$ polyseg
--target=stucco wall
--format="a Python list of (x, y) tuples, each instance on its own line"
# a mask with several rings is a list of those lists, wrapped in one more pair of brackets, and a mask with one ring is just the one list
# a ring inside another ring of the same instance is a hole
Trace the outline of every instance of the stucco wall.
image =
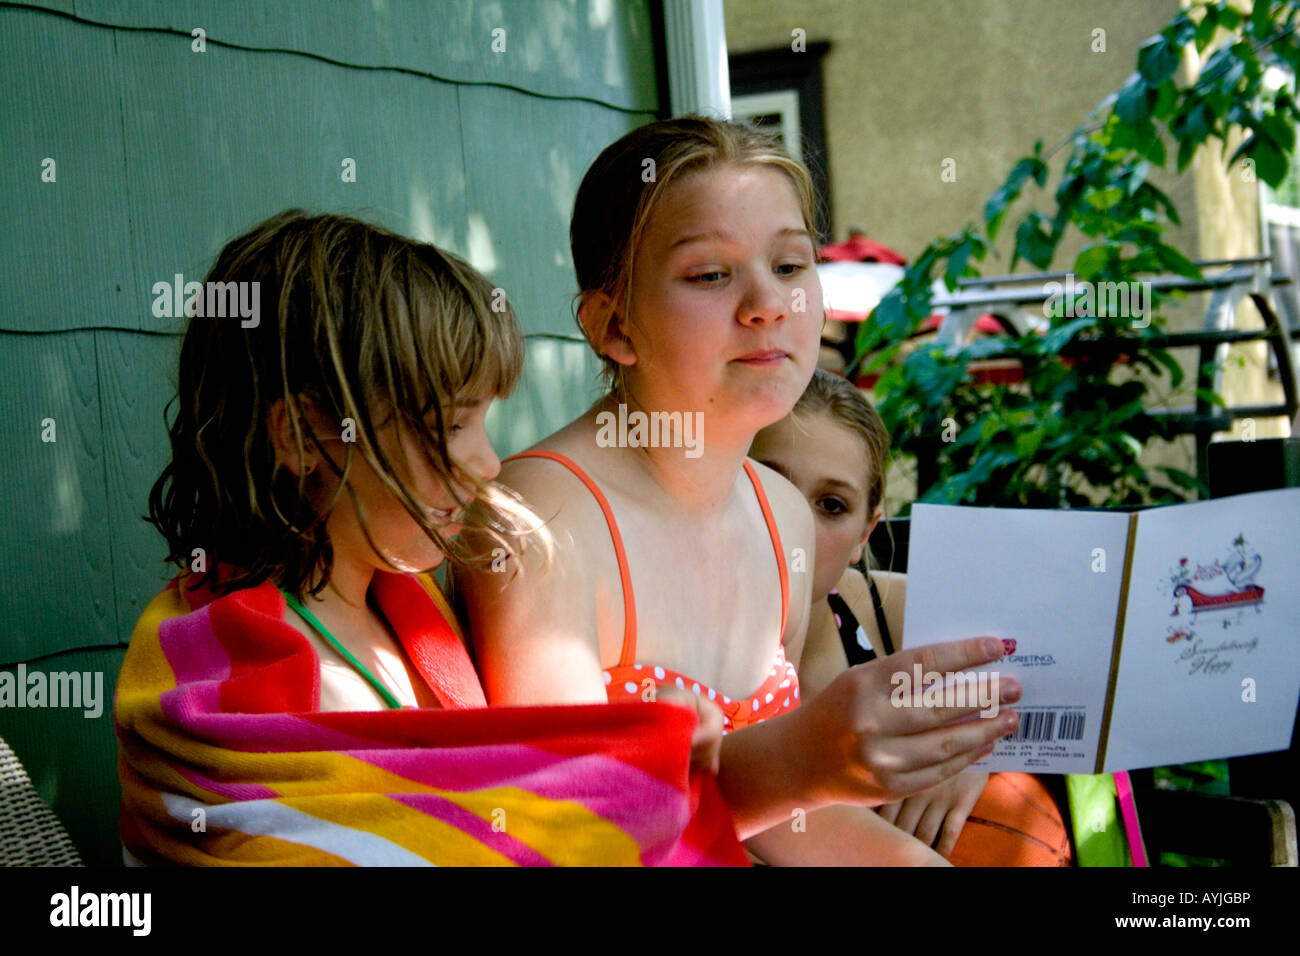
[[(790, 45), (793, 29), (804, 29), (808, 40), (828, 40), (832, 47), (823, 62), (832, 223), (835, 238), (843, 238), (850, 225), (863, 225), (870, 235), (912, 258), (931, 240), (979, 217), (986, 199), (1038, 137), (1049, 147), (1060, 142), (1106, 95), (1118, 89), (1134, 68), (1139, 45), (1170, 21), (1178, 7), (1176, 0), (1072, 3), (1038, 0), (921, 0), (911, 3), (840, 0), (724, 0), (728, 48), (733, 53)], [(1171, 195), (1183, 215), (1185, 236), (1195, 236), (1195, 205), (1189, 176), (1174, 185)], [(1093, 52), (1094, 30), (1104, 30), (1105, 52)], [(944, 159), (954, 160), (955, 182), (943, 181)]]
[[(827, 40), (832, 46), (823, 63), (832, 237), (841, 240), (855, 224), (911, 259), (930, 241), (981, 219), (984, 202), (1039, 137), (1047, 150), (1058, 144), (1135, 70), (1138, 47), (1175, 17), (1179, 0), (1061, 2), (1057, 0), (920, 0), (910, 3), (840, 0), (724, 0), (728, 48), (731, 54), (790, 46), (793, 30), (802, 29), (808, 41)], [(1152, 180), (1170, 195), (1181, 215), (1182, 226), (1171, 228), (1166, 239), (1193, 258), (1250, 255), (1258, 251), (1255, 184), (1225, 170), (1217, 149), (1203, 150), (1184, 176), (1157, 170)], [(1281, 392), (1264, 379), (1262, 346), (1242, 348), (1247, 364), (1229, 374), (1225, 386), (1230, 404), (1274, 400)], [(1188, 377), (1175, 393), (1162, 382), (1153, 389), (1153, 404), (1184, 408), (1194, 403), (1195, 351), (1175, 352)], [(1151, 443), (1143, 461), (1195, 471), (1194, 445), (1189, 435), (1171, 445)], [(1204, 320), (1205, 296), (1194, 295), (1163, 310), (1171, 330), (1200, 328)], [(985, 275), (1007, 271), (1012, 235), (1004, 229), (999, 254), (981, 265)], [(1084, 243), (1077, 234), (1067, 236), (1052, 268), (1067, 270)], [(1032, 186), (1008, 218), (1008, 223), (1031, 202), (1039, 209), (1052, 209), (1051, 197)], [(1185, 83), (1199, 65), (1189, 59), (1179, 77)], [(1055, 154), (1053, 188), (1067, 150)], [(909, 494), (905, 473), (899, 473), (898, 493)], [(1271, 433), (1272, 424), (1259, 422), (1259, 436)], [(945, 159), (956, 177), (943, 178)], [(1247, 308), (1242, 324), (1258, 320)]]

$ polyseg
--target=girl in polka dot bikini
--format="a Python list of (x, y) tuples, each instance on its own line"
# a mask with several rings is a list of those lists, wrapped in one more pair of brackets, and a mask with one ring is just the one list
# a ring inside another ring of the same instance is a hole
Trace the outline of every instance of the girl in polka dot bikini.
[[(746, 126), (690, 117), (642, 126), (606, 149), (586, 173), (576, 198), (570, 242), (580, 288), (578, 322), (604, 364), (611, 390), (586, 414), (504, 465), (501, 478), (548, 521), (556, 546), (551, 564), (457, 575), (488, 700), (493, 704), (573, 703), (682, 696), (701, 713), (695, 757), (715, 764), (741, 836), (755, 855), (770, 863), (944, 863), (940, 856), (863, 809), (940, 783), (986, 753), (1018, 720), (1004, 707), (993, 720), (966, 720), (976, 709), (895, 709), (889, 705), (890, 674), (897, 668), (954, 671), (980, 666), (1002, 656), (1000, 641), (976, 639), (909, 652), (845, 672), (814, 698), (801, 700), (796, 673), (809, 617), (814, 538), (812, 514), (797, 487), (746, 456), (756, 432), (788, 415), (813, 373), (824, 314), (816, 271), (812, 188), (807, 171), (768, 137)], [(1020, 689), (1008, 680), (1001, 687), (1003, 703), (1017, 699)]]

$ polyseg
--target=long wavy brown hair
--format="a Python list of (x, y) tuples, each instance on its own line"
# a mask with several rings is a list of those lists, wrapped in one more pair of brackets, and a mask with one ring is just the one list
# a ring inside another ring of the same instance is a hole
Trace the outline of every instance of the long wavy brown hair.
[[(348, 477), (359, 453), (439, 548), (456, 561), (470, 560), (429, 518), (378, 441), (377, 430), (402, 423), (466, 512), (463, 527), (517, 554), (539, 522), (516, 496), (465, 471), (448, 453), (444, 427), (458, 400), (509, 395), (522, 373), (523, 340), (517, 319), (501, 291), (459, 257), (352, 218), (290, 210), (262, 223), (224, 247), (206, 281), (259, 283), (260, 313), (255, 324), (235, 318), (190, 318), (181, 348), (176, 418), (170, 427), (172, 459), (150, 491), (148, 519), (168, 540), (168, 561), (194, 572), (195, 549), (202, 549), (207, 562), (194, 586), (209, 584), (218, 594), (270, 580), (300, 598), (324, 589), (335, 560), (325, 521), (346, 489), (370, 544), (380, 556)], [(285, 402), (300, 456), (309, 441), (337, 478), (337, 489), (328, 496), (321, 470), (296, 476), (278, 462), (269, 429), (269, 410), (279, 399)], [(341, 453), (331, 457), (302, 413), (302, 399), (339, 426), (330, 439), (350, 433)], [(456, 488), (473, 489), (472, 501), (461, 500)]]

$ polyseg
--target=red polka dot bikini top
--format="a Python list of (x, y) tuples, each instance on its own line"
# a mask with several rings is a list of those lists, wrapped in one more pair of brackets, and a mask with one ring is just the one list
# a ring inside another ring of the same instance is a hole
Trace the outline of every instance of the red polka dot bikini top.
[[(510, 459), (531, 457), (552, 460), (565, 467), (584, 483), (594, 496), (606, 519), (617, 557), (625, 610), (625, 632), (618, 664), (603, 671), (609, 702), (645, 699), (645, 691), (651, 686), (671, 685), (705, 695), (719, 705), (724, 715), (724, 733), (758, 723), (797, 707), (799, 703), (799, 685), (795, 668), (786, 658), (783, 645), (779, 645), (774, 663), (760, 687), (750, 695), (735, 700), (698, 681), (663, 667), (636, 663), (636, 611), (631, 578), (623, 542), (608, 501), (593, 480), (567, 456), (548, 450), (533, 450), (516, 454)], [(784, 634), (789, 608), (789, 579), (778, 529), (759, 477), (749, 461), (744, 461), (744, 468), (753, 486), (769, 532), (779, 571), (782, 610), (779, 635)]]

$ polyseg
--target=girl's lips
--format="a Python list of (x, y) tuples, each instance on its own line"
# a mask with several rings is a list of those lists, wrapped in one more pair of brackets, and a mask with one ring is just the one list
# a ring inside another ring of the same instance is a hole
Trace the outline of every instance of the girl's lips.
[(459, 522), (462, 517), (462, 511), (459, 509), (428, 509), (427, 514), (432, 521), (440, 525), (446, 525), (450, 523)]
[(747, 364), (761, 366), (778, 365), (789, 356), (783, 350), (763, 350), (749, 353), (738, 358), (735, 361)]

